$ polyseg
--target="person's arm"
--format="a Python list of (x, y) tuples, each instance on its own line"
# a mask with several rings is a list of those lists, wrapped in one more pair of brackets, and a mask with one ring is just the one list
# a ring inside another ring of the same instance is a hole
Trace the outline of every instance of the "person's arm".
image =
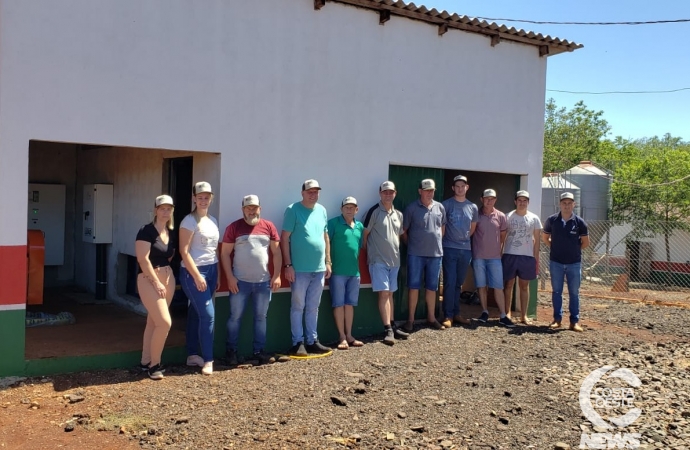
[(290, 240), (291, 232), (282, 229), (281, 236), (281, 242), (280, 246), (282, 251), (282, 256), (283, 264), (285, 268), (285, 276), (287, 280), (291, 283), (295, 281), (295, 271), (292, 265), (290, 249)]
[(325, 279), (330, 278), (332, 271), (332, 264), (330, 250), (330, 241), (329, 237), (328, 232), (324, 232), (325, 248), (325, 262), (326, 268)]
[(137, 260), (142, 270), (144, 277), (148, 279), (152, 284), (161, 299), (166, 297), (166, 287), (160, 281), (151, 263), (149, 258), (151, 246), (150, 242), (139, 240), (135, 241), (135, 252)]
[(221, 246), (221, 256), (222, 266), (228, 283), (228, 287), (231, 293), (235, 294), (239, 292), (238, 284), (238, 280), (234, 275), (232, 267), (232, 260), (231, 255), (234, 248), (234, 243), (230, 242), (223, 242)]
[(590, 243), (590, 240), (588, 235), (586, 235), (580, 237), (581, 241), (581, 249), (584, 249), (588, 247)]
[(274, 293), (281, 287), (281, 277), (282, 263), (283, 259), (281, 254), (280, 245), (280, 241), (270, 241), (270, 249), (272, 254), (273, 260), (273, 275), (271, 279), (271, 288)]
[(500, 241), (501, 255), (503, 252), (503, 250), (507, 234), (507, 230), (501, 230), (500, 233)]
[(477, 223), (477, 222), (471, 222), (469, 236), (470, 238), (474, 233), (476, 229)]
[(366, 250), (367, 248), (368, 237), (370, 232), (368, 228), (365, 228), (363, 232), (362, 239), (362, 243), (361, 248)]
[(540, 229), (535, 229), (533, 232), (533, 239), (534, 243), (533, 248), (533, 254), (536, 259), (539, 259), (540, 241)]
[(542, 232), (541, 237), (542, 242), (548, 247), (550, 248), (551, 246), (551, 238), (550, 240), (551, 235), (550, 234), (546, 232)]
[(206, 280), (201, 275), (192, 257), (189, 252), (194, 231), (184, 228), (180, 228), (179, 232), (180, 246), (180, 252), (182, 260), (184, 261), (186, 270), (191, 274), (195, 281), (195, 285), (200, 292), (206, 291), (207, 287)]

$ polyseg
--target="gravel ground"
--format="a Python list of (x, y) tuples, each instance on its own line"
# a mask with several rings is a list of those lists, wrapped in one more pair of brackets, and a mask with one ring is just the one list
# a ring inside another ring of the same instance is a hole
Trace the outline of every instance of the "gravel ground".
[[(123, 448), (133, 445), (143, 448), (396, 448), (469, 449), (578, 448), (582, 435), (606, 431), (591, 424), (583, 415), (577, 398), (582, 383), (589, 372), (605, 365), (631, 369), (643, 382), (635, 391), (634, 407), (642, 408), (642, 415), (631, 425), (608, 433), (640, 433), (640, 448), (690, 449), (690, 336), (687, 329), (690, 310), (595, 299), (583, 299), (584, 333), (547, 330), (551, 310), (542, 309), (537, 325), (509, 330), (492, 323), (471, 328), (457, 327), (443, 331), (421, 328), (408, 339), (389, 348), (373, 338), (362, 348), (335, 352), (332, 356), (304, 361), (292, 361), (265, 366), (232, 368), (216, 363), (216, 372), (208, 378), (182, 365), (169, 367), (164, 381), (152, 381), (133, 370), (112, 370), (24, 380), (0, 392), (0, 424), (4, 434), (27, 432), (23, 428), (44, 426), (47, 433), (63, 434), (75, 428), (97, 446), (101, 437), (119, 435)], [(604, 418), (622, 415), (630, 409), (625, 407), (599, 411)], [(41, 422), (31, 419), (32, 409), (44, 412)], [(28, 420), (3, 420), (23, 413)], [(548, 296), (540, 293), (541, 306), (548, 306)]]

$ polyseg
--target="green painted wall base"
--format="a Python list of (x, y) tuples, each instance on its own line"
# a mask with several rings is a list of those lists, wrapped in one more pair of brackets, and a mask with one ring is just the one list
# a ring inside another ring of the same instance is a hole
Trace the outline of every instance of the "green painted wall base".
[(24, 355), (25, 345), (25, 309), (13, 310), (0, 311), (0, 355), (2, 355), (2, 361), (0, 364), (0, 376), (20, 376), (24, 375), (25, 367)]

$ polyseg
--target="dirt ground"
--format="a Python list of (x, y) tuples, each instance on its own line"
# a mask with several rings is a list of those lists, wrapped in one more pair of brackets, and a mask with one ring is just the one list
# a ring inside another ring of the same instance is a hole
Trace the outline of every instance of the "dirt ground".
[(365, 340), (365, 347), (335, 352), (329, 357), (260, 366), (227, 367), (217, 360), (215, 373), (209, 378), (186, 366), (169, 366), (164, 380), (152, 381), (134, 369), (109, 370), (21, 380), (4, 379), (0, 387), (0, 449), (72, 449), (199, 448), (222, 449), (245, 448), (409, 448), (456, 449), (578, 448), (582, 435), (602, 431), (582, 415), (577, 394), (587, 374), (604, 365), (629, 368), (641, 379), (633, 405), (642, 409), (642, 416), (622, 431), (641, 434), (639, 448), (690, 449), (690, 309), (588, 298), (582, 301), (583, 333), (547, 330), (551, 315), (548, 297), (541, 293), (539, 319), (534, 325), (507, 329), (491, 323), (438, 331), (421, 327), (406, 341), (397, 341), (393, 348), (381, 344), (379, 335)]

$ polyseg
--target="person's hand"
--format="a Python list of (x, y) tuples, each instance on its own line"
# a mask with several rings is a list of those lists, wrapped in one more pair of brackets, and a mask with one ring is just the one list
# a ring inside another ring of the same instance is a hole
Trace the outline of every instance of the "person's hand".
[(166, 287), (159, 281), (157, 281), (154, 285), (154, 287), (159, 296), (159, 298), (166, 298)]
[(195, 284), (197, 288), (198, 291), (202, 292), (206, 291), (208, 287), (205, 278), (202, 276), (197, 279), (196, 277), (195, 280)]
[(326, 264), (325, 279), (329, 279), (331, 276), (332, 272), (332, 268), (331, 264)]
[(274, 276), (271, 281), (271, 288), (273, 292), (277, 292), (280, 288), (282, 284), (281, 280), (280, 275), (276, 275), (278, 276)]
[(285, 268), (285, 276), (287, 280), (291, 283), (294, 283), (295, 281), (295, 272), (294, 267), (290, 266), (290, 267)]
[(239, 291), (237, 278), (233, 275), (231, 274), (228, 279), (228, 285), (229, 289), (232, 294), (237, 294)]

